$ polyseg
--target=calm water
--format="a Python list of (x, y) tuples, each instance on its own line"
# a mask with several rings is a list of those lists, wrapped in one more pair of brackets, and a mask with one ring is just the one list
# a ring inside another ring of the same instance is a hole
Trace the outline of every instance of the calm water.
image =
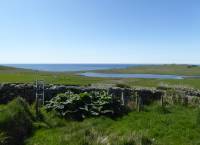
[(184, 76), (172, 75), (167, 75), (151, 74), (114, 74), (98, 73), (90, 72), (87, 72), (79, 74), (80, 75), (90, 77), (94, 77), (109, 78), (139, 78), (154, 79), (184, 79)]
[(132, 66), (140, 66), (142, 65), (134, 64), (5, 64), (6, 66), (10, 66), (20, 68), (30, 69), (44, 71), (60, 72), (64, 72), (81, 71), (100, 70), (109, 69), (126, 68)]

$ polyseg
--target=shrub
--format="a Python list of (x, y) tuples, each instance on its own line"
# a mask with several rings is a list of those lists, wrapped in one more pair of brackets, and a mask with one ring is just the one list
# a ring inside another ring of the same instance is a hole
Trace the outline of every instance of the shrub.
[(63, 116), (67, 118), (79, 120), (83, 119), (86, 117), (92, 116), (107, 115), (112, 117), (120, 114), (123, 110), (123, 108), (120, 103), (120, 100), (115, 99), (111, 96), (106, 93), (107, 92), (101, 91), (103, 92), (89, 93), (74, 94), (72, 93), (60, 94), (58, 95), (47, 103), (46, 108), (49, 111), (54, 110), (59, 114), (57, 115)]
[(27, 103), (21, 98), (17, 98), (11, 102), (3, 108), (0, 112), (0, 130), (4, 132), (8, 135), (7, 144), (14, 145), (12, 144), (19, 145), (17, 144), (21, 145), (24, 138), (28, 136), (30, 133), (32, 129), (32, 120), (33, 118), (29, 110), (29, 107)]
[(187, 65), (187, 68), (191, 68), (198, 67), (198, 65)]
[(198, 107), (199, 107), (200, 102), (200, 98), (198, 97), (194, 97), (196, 96), (192, 97), (191, 101), (190, 102), (191, 106)]
[(7, 140), (8, 138), (4, 132), (0, 132), (0, 145), (6, 145), (7, 144)]

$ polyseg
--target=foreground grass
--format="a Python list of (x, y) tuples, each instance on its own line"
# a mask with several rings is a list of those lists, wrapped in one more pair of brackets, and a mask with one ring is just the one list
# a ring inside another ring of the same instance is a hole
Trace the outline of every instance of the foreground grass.
[[(144, 111), (140, 112), (133, 111), (126, 115), (120, 118), (112, 119), (107, 117), (89, 118), (80, 122), (67, 120), (59, 118), (53, 113), (48, 113), (44, 110), (42, 110), (41, 119), (36, 121), (32, 110), (22, 99), (18, 98), (6, 105), (0, 105), (0, 144), (5, 145), (21, 144), (32, 145), (87, 145), (108, 145), (106, 144), (115, 145), (133, 145), (137, 144), (146, 145), (200, 145), (200, 121), (200, 113), (198, 108), (179, 106), (167, 106), (168, 113), (162, 111), (162, 109), (156, 104), (144, 107)], [(22, 141), (26, 138), (25, 142)]]
[(102, 145), (110, 143), (114, 145), (119, 144), (121, 145), (138, 143), (142, 141), (144, 145), (152, 144), (165, 145), (195, 145), (200, 144), (199, 137), (200, 139), (200, 129), (196, 122), (197, 110), (194, 108), (189, 108), (178, 106), (171, 106), (169, 109), (171, 113), (165, 114), (159, 111), (159, 107), (153, 106), (146, 108), (144, 112), (132, 112), (125, 116), (121, 118), (114, 120), (104, 117), (87, 119), (82, 122), (78, 122), (68, 121), (62, 126), (53, 128), (42, 128), (36, 131), (31, 138), (27, 139), (26, 142), (27, 145), (46, 145), (48, 142), (48, 145), (79, 145), (88, 144), (95, 145), (97, 144)]

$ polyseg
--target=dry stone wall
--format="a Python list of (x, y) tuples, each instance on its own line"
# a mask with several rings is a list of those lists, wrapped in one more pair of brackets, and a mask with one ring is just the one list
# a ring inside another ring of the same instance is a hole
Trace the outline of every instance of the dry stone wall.
[[(127, 104), (129, 100), (133, 97), (136, 92), (142, 99), (144, 104), (147, 104), (155, 100), (159, 100), (163, 94), (163, 92), (159, 90), (154, 89), (134, 88), (130, 89), (118, 88), (106, 88), (108, 89), (89, 87), (72, 86), (58, 85), (45, 85), (45, 100), (47, 101), (54, 97), (58, 94), (60, 93), (64, 93), (68, 91), (71, 91), (75, 93), (89, 92), (94, 91), (108, 91), (109, 94), (112, 94), (113, 97), (117, 97), (121, 98), (123, 94), (124, 103)], [(6, 103), (15, 98), (19, 96), (23, 98), (30, 103), (33, 103), (35, 99), (35, 92), (36, 90), (34, 85), (32, 84), (12, 84), (9, 83), (5, 84), (0, 84), (0, 104), (2, 104)]]

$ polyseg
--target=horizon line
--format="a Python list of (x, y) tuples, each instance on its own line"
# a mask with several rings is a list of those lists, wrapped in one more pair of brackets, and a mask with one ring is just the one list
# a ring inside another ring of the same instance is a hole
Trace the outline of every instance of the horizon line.
[(98, 65), (99, 64), (99, 65), (104, 64), (109, 64), (107, 65), (111, 64), (116, 65), (114, 64), (119, 65), (124, 65), (122, 64), (127, 65), (200, 65), (200, 63), (63, 63), (64, 62), (59, 63), (51, 62), (53, 63), (47, 62), (49, 63), (42, 63), (44, 62), (38, 63), (38, 62), (36, 63), (32, 62), (30, 63), (0, 63), (0, 65), (31, 65), (29, 64), (36, 65), (49, 65), (54, 64), (52, 65), (56, 64), (54, 65), (65, 64), (72, 64), (76, 65), (81, 64), (94, 64)]

